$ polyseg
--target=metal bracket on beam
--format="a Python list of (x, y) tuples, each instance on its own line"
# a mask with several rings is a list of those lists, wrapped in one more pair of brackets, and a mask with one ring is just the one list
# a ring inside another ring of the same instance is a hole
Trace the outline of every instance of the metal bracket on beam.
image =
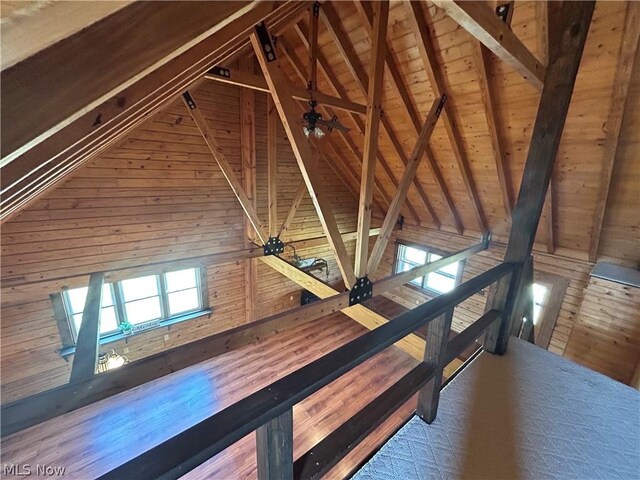
[(264, 22), (262, 22), (255, 26), (256, 35), (261, 45), (261, 47), (268, 62), (272, 62), (276, 60), (275, 46), (272, 38)]
[(506, 3), (504, 4), (498, 5), (495, 10), (496, 14), (499, 18), (501, 20), (506, 23), (508, 23), (509, 16), (511, 7), (511, 3)]
[(320, 2), (315, 2), (312, 8), (312, 12), (315, 17), (318, 17), (320, 12), (320, 8), (321, 6)]
[(353, 287), (350, 292), (349, 299), (349, 304), (350, 306), (362, 303), (363, 302), (372, 298), (373, 294), (373, 285), (371, 281), (366, 276), (358, 279)]
[(185, 101), (191, 110), (193, 110), (197, 108), (196, 104), (194, 100), (188, 91), (187, 91), (183, 93), (183, 97), (185, 100)]
[(263, 247), (265, 256), (272, 255), (276, 255), (280, 254), (284, 252), (284, 243), (277, 237), (270, 237), (266, 243)]
[(436, 111), (436, 117), (439, 117), (441, 113), (445, 103), (447, 99), (447, 95), (446, 94), (442, 94), (441, 98)]
[(217, 66), (215, 66), (207, 72), (208, 74), (213, 75), (224, 78), (230, 78), (231, 76), (231, 71), (228, 69), (223, 67)]

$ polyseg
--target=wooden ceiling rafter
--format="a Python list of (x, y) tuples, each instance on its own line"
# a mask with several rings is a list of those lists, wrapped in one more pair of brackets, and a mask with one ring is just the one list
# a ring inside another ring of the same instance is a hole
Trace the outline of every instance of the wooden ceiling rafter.
[[(321, 10), (321, 18), (330, 33), (344, 60), (349, 70), (356, 81), (362, 93), (366, 96), (369, 86), (369, 77), (362, 66), (358, 57), (354, 50), (348, 37), (341, 27), (339, 18), (332, 5), (328, 3)], [(391, 126), (387, 117), (382, 115), (382, 124), (393, 145), (395, 152), (406, 167), (408, 159), (401, 144)], [(429, 214), (435, 227), (440, 229), (440, 223), (420, 184), (414, 179), (413, 186), (416, 190)], [(421, 189), (424, 195), (420, 195)]]
[[(307, 5), (303, 2), (282, 3), (266, 1), (257, 4), (249, 13), (185, 52), (172, 61), (164, 65), (153, 75), (149, 75), (85, 114), (77, 120), (43, 141), (15, 160), (3, 166), (1, 171), (2, 193), (0, 219), (3, 223), (31, 204), (44, 193), (57, 185), (78, 168), (101, 153), (107, 148), (116, 144), (128, 133), (156, 112), (178, 97), (185, 89), (198, 83), (204, 73), (214, 65), (223, 62), (248, 43), (248, 32), (258, 22), (267, 17), (276, 32), (302, 13)], [(96, 117), (102, 121), (97, 128), (94, 124)]]
[(288, 137), (311, 198), (334, 255), (345, 284), (349, 288), (355, 284), (355, 277), (349, 256), (339, 230), (335, 217), (332, 212), (331, 204), (321, 183), (317, 171), (310, 167), (309, 160), (313, 155), (310, 144), (297, 122), (295, 102), (287, 88), (288, 84), (269, 31), (263, 22), (253, 30), (250, 36), (251, 42), (266, 80), (269, 86), (272, 97)]
[[(333, 143), (330, 135), (324, 137), (323, 142), (327, 143), (336, 158), (341, 161), (335, 163), (339, 164), (346, 170), (350, 185), (350, 188), (356, 200), (359, 198), (359, 190), (360, 186), (359, 177), (349, 162), (346, 162)], [(299, 79), (304, 82), (307, 77), (305, 69), (301, 61), (284, 37), (278, 37), (277, 47), (284, 55), (294, 70)], [(336, 114), (331, 109), (320, 104), (319, 108), (320, 112), (328, 118), (332, 118)], [(334, 129), (334, 132), (338, 134), (350, 148), (352, 141), (346, 133), (338, 129)], [(376, 185), (376, 190), (388, 206), (391, 200), (386, 192)], [(319, 64), (322, 74), (326, 73), (323, 67), (324, 60), (318, 51), (316, 60)], [(354, 151), (355, 158), (360, 162), (362, 158)], [(385, 211), (382, 207), (380, 203), (376, 201), (376, 205), (380, 210)], [(352, 117), (360, 119), (354, 112), (351, 112)]]
[(387, 24), (388, 20), (389, 4), (388, 0), (383, 0), (376, 3), (372, 40), (372, 60), (370, 66), (369, 76), (370, 80), (367, 95), (367, 114), (366, 121), (360, 195), (358, 209), (357, 227), (358, 235), (356, 239), (355, 262), (354, 272), (357, 278), (366, 277), (369, 251), (369, 237), (368, 233), (371, 222), (371, 202), (373, 189), (375, 166), (377, 156), (379, 131), (382, 109), (382, 95), (384, 87), (384, 80)]
[(381, 261), (396, 224), (399, 213), (400, 207), (405, 200), (409, 188), (413, 179), (417, 173), (417, 169), (426, 147), (436, 125), (446, 98), (444, 96), (442, 99), (434, 101), (425, 121), (404, 173), (397, 192), (393, 199), (392, 204), (384, 219), (382, 227), (369, 258), (367, 269), (367, 274), (373, 276), (376, 272)]
[[(347, 94), (344, 88), (338, 80), (322, 53), (318, 51), (318, 65), (321, 72), (327, 81), (330, 88), (338, 95), (342, 98), (346, 98)], [(348, 134), (338, 131), (341, 137), (360, 165), (363, 158), (353, 140)], [(398, 183), (385, 158), (379, 150), (377, 150), (378, 162), (394, 187), (397, 188)], [(306, 29), (300, 22), (294, 24), (294, 29), (297, 35), (307, 49), (308, 47)], [(361, 135), (364, 136), (365, 127), (364, 123), (360, 117), (352, 113), (351, 117)], [(411, 204), (407, 203), (404, 207), (410, 216), (419, 224), (419, 216)], [(380, 182), (379, 189), (388, 207), (391, 201), (391, 197), (383, 187), (384, 183)], [(333, 113), (329, 108), (320, 109), (326, 113), (329, 118), (333, 118)], [(289, 53), (292, 58), (297, 58), (289, 47)], [(280, 39), (280, 43), (284, 45), (284, 39)], [(358, 177), (357, 172), (354, 176)]]
[[(412, 101), (397, 64), (392, 51), (388, 49), (385, 55), (386, 65), (389, 75), (388, 81), (399, 96), (406, 107), (406, 111), (414, 127), (417, 136), (420, 132), (422, 127), (422, 121)], [(463, 229), (461, 222), (439, 168), (432, 153), (427, 147), (426, 156), (428, 163), (451, 215), (457, 232), (462, 235)], [(413, 182), (415, 188), (423, 203), (428, 210), (437, 228), (441, 230), (441, 223), (424, 190), (417, 176)], [(372, 34), (372, 11), (368, 4), (361, 1), (355, 0), (354, 2), (368, 32)], [(402, 149), (396, 136), (389, 136), (396, 150)], [(383, 119), (387, 131), (392, 128), (388, 118)]]
[[(446, 94), (444, 78), (435, 51), (424, 13), (418, 2), (405, 1), (408, 15), (407, 16), (416, 41), (421, 58), (435, 96), (439, 97)], [(474, 208), (474, 211), (479, 228), (484, 233), (489, 231), (486, 219), (471, 172), (468, 159), (464, 149), (464, 145), (455, 120), (455, 116), (451, 98), (449, 98), (443, 110), (443, 122), (456, 160), (463, 184)]]
[(513, 196), (510, 191), (510, 182), (508, 176), (504, 151), (500, 136), (500, 129), (495, 111), (496, 109), (494, 96), (489, 74), (490, 68), (489, 56), (490, 52), (485, 46), (473, 38), (471, 41), (474, 63), (478, 73), (479, 86), (490, 139), (495, 162), (498, 179), (502, 196), (502, 202), (506, 216), (510, 223), (513, 201)]
[(488, 6), (479, 2), (473, 2), (457, 0), (430, 0), (441, 9), (472, 36), (483, 44), (499, 58), (513, 68), (538, 90), (542, 90), (546, 69), (517, 37), (505, 23), (500, 20)]
[(638, 47), (640, 34), (640, 3), (628, 1), (623, 40), (620, 49), (616, 74), (616, 81), (606, 124), (606, 139), (604, 149), (602, 171), (600, 178), (600, 185), (591, 232), (589, 246), (589, 261), (595, 262), (598, 256), (602, 231), (611, 185), (625, 109), (627, 103), (627, 98)]

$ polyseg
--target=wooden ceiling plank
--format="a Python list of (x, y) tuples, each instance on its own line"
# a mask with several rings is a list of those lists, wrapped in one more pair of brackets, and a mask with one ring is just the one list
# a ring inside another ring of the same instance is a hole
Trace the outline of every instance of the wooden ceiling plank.
[[(518, 198), (513, 214), (513, 222), (503, 262), (515, 263), (523, 266), (530, 258), (545, 198), (563, 131), (594, 8), (595, 2), (566, 2), (562, 6), (550, 47), (549, 66), (533, 130), (522, 179)], [(518, 305), (518, 291), (521, 285), (522, 267), (509, 278), (504, 278), (498, 281), (491, 304), (491, 309), (498, 309), (505, 312), (501, 322), (488, 330), (485, 336), (484, 349), (492, 353), (503, 354), (507, 349), (511, 328), (515, 321), (513, 305)]]
[(622, 44), (620, 48), (613, 95), (606, 125), (606, 138), (602, 162), (602, 172), (600, 176), (600, 186), (596, 204), (594, 219), (591, 231), (589, 249), (589, 260), (594, 263), (598, 256), (602, 231), (615, 163), (628, 92), (634, 66), (640, 30), (640, 4), (636, 2), (628, 2), (627, 7), (625, 24)]
[[(446, 92), (444, 78), (438, 62), (433, 44), (423, 12), (418, 2), (405, 1), (409, 23), (416, 39), (421, 58), (435, 96), (443, 96)], [(484, 233), (489, 231), (485, 216), (478, 196), (476, 187), (472, 177), (469, 165), (469, 161), (464, 150), (462, 139), (455, 122), (455, 117), (452, 106), (452, 99), (448, 99), (443, 112), (443, 121), (468, 196), (474, 207), (474, 211), (480, 230)]]
[(293, 199), (292, 204), (289, 209), (287, 214), (276, 236), (282, 239), (288, 230), (291, 223), (295, 217), (295, 215), (302, 201), (307, 190), (306, 185), (304, 181), (302, 181), (297, 189)]
[(370, 79), (367, 97), (367, 106), (368, 110), (366, 121), (360, 196), (359, 201), (357, 225), (358, 236), (356, 240), (355, 261), (355, 274), (357, 278), (366, 277), (369, 251), (369, 232), (371, 221), (371, 205), (377, 149), (378, 144), (380, 120), (382, 109), (381, 105), (384, 82), (386, 39), (389, 4), (387, 0), (376, 3), (372, 40), (372, 58), (369, 75)]
[[(347, 176), (349, 180), (347, 184), (357, 201), (359, 197), (359, 180), (358, 176), (349, 163), (344, 160), (331, 141), (331, 136), (325, 136), (323, 141), (327, 142), (333, 151), (335, 156), (341, 160), (338, 162), (347, 172)], [(300, 59), (289, 45), (287, 41), (282, 37), (278, 38), (277, 46), (287, 59), (301, 81), (305, 81), (306, 77), (306, 71)], [(347, 134), (341, 130), (335, 129), (334, 131), (340, 136), (354, 154), (359, 164), (362, 157), (357, 154), (357, 150), (352, 150), (353, 142)], [(376, 185), (374, 185), (376, 192), (383, 198), (387, 205), (390, 203), (390, 198), (387, 193)], [(333, 118), (334, 112), (321, 104), (319, 108), (320, 112), (328, 118)], [(317, 54), (317, 60), (320, 64), (321, 70), (326, 76), (326, 72), (323, 67), (325, 63), (319, 51)], [(380, 210), (385, 211), (376, 200), (375, 204)], [(360, 119), (357, 115), (352, 114), (352, 118)], [(329, 158), (329, 155), (324, 155), (325, 160)], [(339, 168), (336, 172), (337, 173), (343, 169)], [(337, 168), (337, 163), (333, 165)]]
[[(363, 94), (366, 95), (369, 88), (369, 77), (360, 63), (357, 55), (353, 49), (348, 37), (341, 28), (339, 17), (331, 4), (326, 3), (321, 10), (321, 18), (334, 40), (335, 45), (338, 47), (348, 68), (354, 77)], [(397, 154), (406, 166), (408, 159), (389, 122), (386, 116), (382, 116), (382, 123), (392, 143)], [(414, 178), (414, 187), (422, 188)], [(424, 205), (428, 212), (431, 212), (429, 203)], [(437, 219), (432, 216), (432, 220), (435, 226), (437, 226)], [(382, 155), (378, 153), (379, 158)]]
[(463, 28), (473, 37), (482, 43), (498, 57), (513, 68), (538, 90), (542, 89), (545, 77), (546, 69), (507, 26), (495, 15), (491, 8), (480, 2), (474, 2), (455, 0), (431, 0), (434, 4), (440, 8)]
[(418, 166), (440, 115), (443, 103), (447, 98), (443, 98), (434, 102), (431, 109), (428, 114), (402, 178), (397, 192), (385, 217), (381, 229), (370, 256), (367, 271), (370, 276), (375, 275), (388, 243), (393, 233), (393, 230), (398, 218), (400, 207), (404, 202), (412, 181), (416, 174)]
[(310, 144), (298, 124), (294, 100), (288, 90), (286, 78), (279, 61), (271, 38), (266, 26), (262, 24), (251, 33), (250, 38), (280, 117), (290, 142), (317, 213), (337, 262), (346, 286), (349, 288), (355, 284), (355, 277), (344, 242), (342, 240), (336, 220), (331, 211), (331, 205), (321, 184), (317, 171), (309, 167), (309, 160), (313, 155)]
[(256, 212), (253, 202), (248, 196), (227, 160), (222, 149), (218, 144), (202, 113), (198, 108), (195, 101), (187, 91), (183, 96), (183, 100), (192, 118), (202, 135), (213, 156), (243, 209), (248, 219), (262, 244), (266, 244), (268, 239), (268, 235)]
[(72, 384), (91, 379), (96, 373), (99, 351), (101, 307), (101, 303), (104, 280), (104, 273), (100, 272), (91, 274), (80, 327), (76, 344), (69, 381)]
[[(81, 118), (56, 133), (1, 169), (2, 195), (0, 221), (5, 222), (35, 201), (43, 193), (56, 186), (83, 164), (117, 142), (151, 115), (172, 101), (204, 74), (211, 66), (221, 62), (244, 43), (248, 43), (248, 31), (258, 22), (265, 18), (278, 27), (300, 13), (307, 6), (302, 1), (283, 4), (265, 1), (259, 3), (249, 13), (185, 52), (170, 62), (95, 108), (85, 113)], [(95, 118), (102, 120), (99, 126), (95, 125)]]
[[(421, 128), (421, 120), (419, 115), (411, 100), (408, 90), (405, 84), (392, 52), (387, 49), (385, 53), (385, 62), (389, 75), (388, 80), (401, 99), (412, 122), (417, 135), (419, 135)], [(441, 223), (425, 191), (417, 177), (413, 181), (414, 187), (428, 211), (436, 228), (441, 229)], [(356, 7), (370, 36), (372, 35), (372, 27), (373, 13), (369, 4), (362, 1), (354, 1)], [(383, 123), (388, 132), (392, 127), (388, 119), (383, 117)], [(431, 169), (438, 169), (437, 164), (430, 164)], [(442, 175), (433, 175), (441, 179)], [(459, 233), (462, 233), (461, 228)]]

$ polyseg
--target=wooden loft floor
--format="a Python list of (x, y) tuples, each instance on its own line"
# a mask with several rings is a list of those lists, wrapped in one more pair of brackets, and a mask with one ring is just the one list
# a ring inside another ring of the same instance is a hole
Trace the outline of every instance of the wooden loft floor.
[[(341, 314), (336, 314), (303, 325), (205, 362), (5, 438), (1, 445), (1, 463), (46, 463), (53, 466), (64, 466), (67, 470), (65, 478), (82, 480), (99, 476), (198, 422), (361, 335), (368, 330)], [(417, 362), (396, 347), (391, 347), (312, 396), (294, 408), (296, 456), (300, 456), (407, 373)], [(194, 479), (256, 477), (255, 432), (189, 473), (185, 478)], [(374, 448), (390, 435), (415, 409), (415, 400), (399, 411), (336, 468), (335, 478), (341, 478), (364, 460)]]

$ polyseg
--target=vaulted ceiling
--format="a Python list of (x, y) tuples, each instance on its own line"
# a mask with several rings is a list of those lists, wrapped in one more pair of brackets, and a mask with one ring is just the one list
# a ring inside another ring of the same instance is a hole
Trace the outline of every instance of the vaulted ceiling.
[[(541, 90), (485, 48), (442, 9), (428, 2), (392, 1), (390, 7), (378, 161), (376, 165), (374, 199), (384, 209), (388, 208), (430, 106), (442, 93), (447, 95), (447, 111), (439, 120), (402, 211), (406, 221), (450, 232), (476, 235), (488, 229), (496, 240), (506, 240), (510, 226), (510, 211), (516, 200)], [(640, 260), (639, 242), (640, 120), (637, 107), (640, 93), (640, 74), (637, 60), (639, 6), (634, 2), (597, 2), (537, 239), (539, 249), (580, 258), (612, 258), (635, 266)], [(238, 50), (250, 54), (245, 35), (261, 14), (276, 26), (278, 54), (286, 58), (285, 71), (292, 83), (304, 89), (309, 68), (309, 3), (291, 2), (284, 6), (275, 1), (267, 6), (246, 5), (226, 42), (217, 44), (216, 55), (186, 55), (198, 46), (192, 42), (190, 50), (167, 60), (163, 68), (148, 72), (143, 81), (161, 78), (146, 95), (110, 90), (118, 109), (97, 106), (87, 114), (85, 122), (97, 119), (108, 127), (118, 119), (119, 127), (105, 135), (101, 125), (68, 134), (69, 124), (21, 156), (3, 150), (3, 218), (9, 218), (88, 159), (113, 143), (139, 122), (192, 83), (202, 81), (203, 72), (218, 64), (234, 68)], [(320, 9), (318, 45), (318, 91), (366, 105), (371, 57), (371, 5), (358, 2), (324, 2)], [(363, 158), (364, 114), (327, 109), (325, 115), (335, 114), (351, 130), (345, 134), (334, 131), (326, 137), (325, 153), (331, 157), (354, 192), (358, 191)], [(516, 1), (510, 26), (518, 39), (545, 66), (549, 31), (553, 32), (554, 2)], [(211, 32), (207, 42), (224, 34), (229, 22), (215, 29), (203, 21), (203, 31)], [(17, 110), (3, 111), (3, 122), (25, 122)], [(34, 175), (31, 168), (48, 163), (63, 165), (56, 170)], [(128, 98), (147, 105), (130, 116), (122, 115), (129, 106)], [(11, 80), (15, 67), (2, 72)], [(494, 4), (486, 1), (486, 10), (493, 13)], [(92, 49), (89, 45), (78, 43), (75, 48)], [(127, 98), (126, 108), (118, 102), (118, 98)]]

